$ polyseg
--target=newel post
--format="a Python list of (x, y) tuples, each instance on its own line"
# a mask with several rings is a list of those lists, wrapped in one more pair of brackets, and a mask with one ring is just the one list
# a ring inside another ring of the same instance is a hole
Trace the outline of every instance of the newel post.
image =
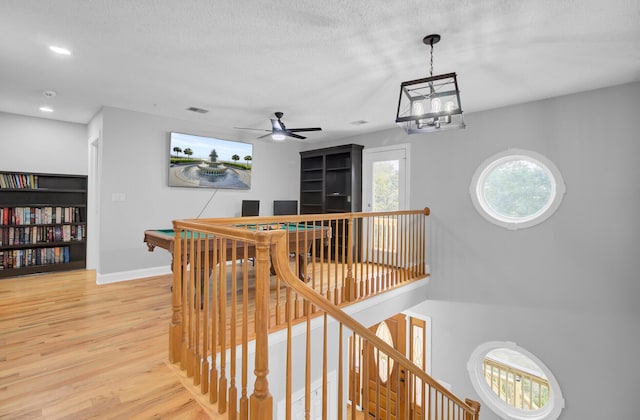
[(173, 275), (172, 298), (172, 316), (169, 328), (169, 359), (171, 363), (176, 363), (181, 360), (181, 343), (183, 335), (181, 298), (182, 296), (182, 286), (181, 282), (182, 270), (182, 247), (181, 239), (182, 231), (176, 227), (174, 221), (174, 230), (175, 234), (172, 267)]
[(479, 413), (481, 405), (478, 401), (475, 401), (467, 398), (466, 400), (465, 398), (465, 403), (469, 406), (475, 411), (475, 415), (474, 415), (467, 413), (465, 417), (465, 420), (478, 420), (479, 418)]
[(269, 388), (267, 376), (269, 372), (268, 343), (269, 305), (270, 261), (270, 236), (266, 233), (258, 233), (256, 245), (256, 277), (255, 312), (255, 323), (256, 345), (254, 374), (255, 374), (254, 392), (250, 397), (250, 420), (271, 420), (273, 413), (273, 403)]

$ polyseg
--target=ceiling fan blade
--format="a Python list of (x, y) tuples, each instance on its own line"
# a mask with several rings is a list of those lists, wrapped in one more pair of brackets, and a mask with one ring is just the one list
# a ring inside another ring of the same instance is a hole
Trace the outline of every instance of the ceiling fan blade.
[(298, 139), (303, 140), (301, 139), (306, 139), (306, 137), (290, 132), (290, 130), (287, 130), (284, 134), (287, 136)]
[(319, 127), (312, 127), (310, 128), (298, 128), (286, 129), (290, 132), (303, 132), (315, 131), (319, 131), (323, 130)]
[(254, 128), (236, 127), (232, 127), (235, 129), (249, 130), (260, 131), (270, 132), (272, 130), (258, 129)]
[(263, 138), (270, 137), (273, 135), (270, 130), (269, 133), (261, 136), (257, 137), (257, 139), (261, 139)]

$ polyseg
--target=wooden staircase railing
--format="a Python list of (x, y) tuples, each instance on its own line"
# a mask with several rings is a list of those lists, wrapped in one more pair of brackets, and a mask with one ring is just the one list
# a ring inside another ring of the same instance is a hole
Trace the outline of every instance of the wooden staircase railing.
[[(178, 364), (217, 408), (231, 419), (270, 419), (276, 414), (283, 419), (307, 418), (320, 410), (323, 418), (355, 419), (361, 409), (378, 418), (399, 419), (419, 418), (472, 420), (478, 418), (479, 403), (461, 400), (440, 385), (406, 358), (344, 312), (338, 307), (428, 276), (425, 261), (425, 211), (355, 214), (274, 217), (270, 218), (214, 219), (175, 222), (173, 312), (170, 328), (170, 361)], [(347, 373), (348, 347), (344, 345), (350, 335), (363, 339), (364, 357), (384, 358), (389, 361), (387, 373), (403, 371), (402, 377), (396, 373), (393, 386), (398, 392), (386, 392), (378, 374), (361, 402), (349, 403), (349, 386), (356, 386)], [(281, 229), (286, 221), (302, 227)], [(260, 230), (262, 226), (271, 226), (274, 230)]]

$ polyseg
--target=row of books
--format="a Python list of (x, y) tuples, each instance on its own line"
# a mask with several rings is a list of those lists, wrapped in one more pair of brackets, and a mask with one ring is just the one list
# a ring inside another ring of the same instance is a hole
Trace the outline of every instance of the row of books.
[(14, 250), (0, 251), (0, 269), (15, 269), (25, 267), (52, 264), (56, 264), (69, 263), (70, 259), (70, 254), (68, 245), (63, 247), (41, 248)]
[(84, 225), (58, 225), (54, 226), (42, 226), (20, 227), (0, 227), (0, 246), (24, 245), (29, 244), (39, 244), (55, 242), (61, 242), (80, 241), (86, 239), (86, 229)]
[(77, 207), (5, 207), (0, 209), (0, 224), (5, 225), (28, 225), (32, 224), (73, 223), (83, 222), (81, 208)]
[(5, 189), (34, 189), (38, 188), (38, 175), (21, 173), (0, 173), (0, 188)]

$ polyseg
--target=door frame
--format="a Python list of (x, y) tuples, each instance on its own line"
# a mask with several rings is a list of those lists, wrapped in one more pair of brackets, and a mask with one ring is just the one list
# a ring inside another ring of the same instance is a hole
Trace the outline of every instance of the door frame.
[(95, 269), (97, 278), (99, 274), (100, 262), (99, 244), (100, 232), (100, 185), (102, 162), (102, 151), (101, 130), (97, 135), (93, 136), (88, 139), (88, 181), (87, 224), (87, 244), (86, 269)]
[(404, 152), (404, 201), (399, 203), (402, 208), (399, 210), (405, 210), (410, 208), (410, 200), (408, 192), (410, 191), (410, 143), (403, 143), (395, 145), (369, 148), (370, 147), (363, 148), (362, 183), (363, 212), (371, 212), (372, 190), (373, 185), (372, 183), (370, 167), (372, 162), (372, 155), (376, 153), (382, 153), (400, 150)]

